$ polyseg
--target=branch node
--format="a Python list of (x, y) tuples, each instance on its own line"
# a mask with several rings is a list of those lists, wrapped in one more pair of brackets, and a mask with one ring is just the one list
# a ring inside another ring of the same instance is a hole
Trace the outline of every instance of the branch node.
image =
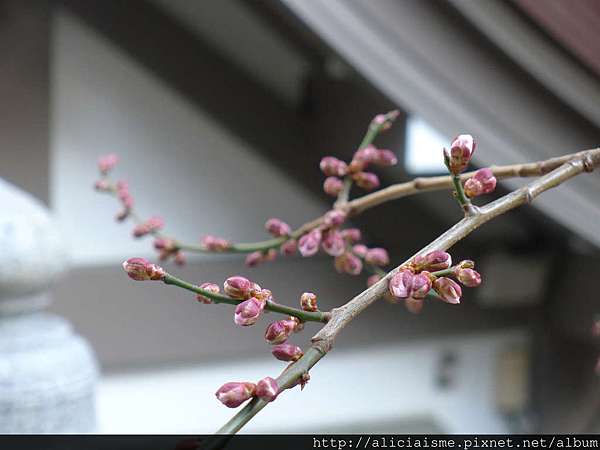
[(589, 173), (593, 172), (594, 168), (594, 162), (592, 158), (589, 154), (587, 154), (582, 158), (582, 162), (584, 171)]

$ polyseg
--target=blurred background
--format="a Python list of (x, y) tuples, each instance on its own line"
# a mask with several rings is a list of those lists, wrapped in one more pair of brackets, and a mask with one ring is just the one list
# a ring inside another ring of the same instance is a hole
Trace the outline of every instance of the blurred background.
[[(52, 286), (50, 312), (67, 319), (92, 348), (101, 368), (95, 396), (96, 431), (110, 433), (211, 433), (233, 414), (214, 399), (214, 392), (223, 382), (275, 376), (284, 366), (272, 358), (262, 336), (265, 324), (243, 329), (232, 324), (230, 307), (199, 305), (190, 294), (161, 285), (131, 282), (122, 272), (119, 262), (131, 256), (155, 257), (149, 240), (133, 241), (130, 226), (116, 223), (117, 202), (93, 191), (98, 155), (114, 152), (122, 157), (114, 176), (128, 180), (140, 214), (165, 216), (168, 233), (192, 242), (209, 232), (239, 241), (263, 240), (265, 219), (277, 216), (295, 227), (325, 212), (331, 203), (322, 192), (318, 162), (326, 153), (349, 160), (373, 115), (396, 108), (402, 112), (394, 127), (375, 143), (397, 153), (400, 164), (381, 173), (385, 184), (442, 173), (441, 150), (457, 134), (468, 131), (478, 140), (476, 166), (534, 161), (595, 147), (600, 143), (600, 3), (593, 0), (429, 1), (407, 0), (210, 0), (0, 0), (0, 176), (38, 198), (50, 208), (70, 254), (71, 270)], [(474, 259), (485, 279), (481, 288), (467, 292), (460, 307), (429, 303), (418, 317), (382, 301), (372, 307), (342, 333), (333, 352), (313, 370), (308, 388), (287, 393), (244, 428), (248, 432), (378, 432), (411, 433), (597, 432), (600, 428), (600, 388), (594, 369), (600, 348), (590, 332), (595, 312), (600, 312), (596, 283), (600, 270), (600, 178), (591, 173), (543, 195), (534, 205), (510, 213), (483, 227), (453, 249), (455, 259)], [(246, 275), (272, 290), (280, 302), (294, 305), (302, 291), (317, 292), (322, 310), (344, 303), (364, 289), (366, 276), (337, 275), (328, 256), (283, 259), (249, 270), (238, 256), (190, 256), (185, 268), (168, 268), (186, 280), (222, 282), (230, 274)], [(370, 245), (387, 247), (398, 265), (461, 218), (449, 194), (440, 192), (394, 201), (355, 218)], [(309, 326), (293, 342), (305, 347), (316, 328)], [(522, 179), (500, 184), (499, 195), (522, 184)]]

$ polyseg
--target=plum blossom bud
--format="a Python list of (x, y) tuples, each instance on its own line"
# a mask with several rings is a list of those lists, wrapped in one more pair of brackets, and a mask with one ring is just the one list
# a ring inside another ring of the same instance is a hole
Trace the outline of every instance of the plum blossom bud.
[(340, 256), (336, 257), (334, 261), (334, 265), (337, 271), (341, 273), (343, 272), (352, 275), (358, 275), (361, 273), (363, 266), (362, 260), (351, 252), (346, 252)]
[(365, 256), (365, 262), (372, 265), (379, 266), (384, 266), (390, 263), (388, 252), (382, 248), (373, 248), (368, 250)]
[(366, 167), (371, 163), (376, 162), (379, 156), (378, 151), (373, 145), (368, 145), (356, 151), (352, 159), (352, 163), (362, 163), (361, 170)]
[(361, 244), (357, 244), (352, 247), (352, 249), (353, 253), (359, 257), (364, 258), (369, 250), (366, 245)]
[(251, 253), (246, 256), (245, 261), (246, 266), (250, 267), (254, 267), (258, 265), (262, 262), (263, 262), (264, 256), (262, 252), (260, 251), (256, 251)]
[(413, 276), (412, 283), (412, 287), (411, 298), (420, 300), (424, 299), (432, 288), (432, 283), (430, 275), (428, 271), (424, 271), (420, 273)]
[(370, 287), (380, 281), (382, 277), (380, 275), (376, 274), (369, 276), (367, 280), (367, 286)]
[(176, 265), (181, 266), (185, 265), (187, 261), (187, 259), (185, 255), (182, 251), (178, 251), (175, 255), (174, 261)]
[(353, 175), (354, 180), (358, 186), (366, 190), (372, 190), (378, 188), (380, 184), (379, 178), (374, 173), (368, 172), (359, 172)]
[(130, 278), (137, 281), (152, 280), (160, 280), (164, 279), (166, 273), (163, 268), (143, 258), (135, 257), (136, 258), (131, 258), (122, 263), (122, 267)]
[(333, 176), (342, 177), (346, 175), (348, 168), (346, 162), (342, 161), (337, 158), (330, 156), (326, 156), (321, 159), (320, 164), (320, 168), (323, 173), (327, 176)]
[(118, 155), (112, 153), (100, 157), (97, 162), (98, 162), (98, 167), (101, 174), (105, 175), (109, 173), (116, 165), (118, 163), (119, 159)]
[(327, 227), (336, 227), (342, 225), (346, 219), (347, 215), (343, 212), (339, 210), (329, 210), (325, 215), (323, 220), (323, 224)]
[(423, 299), (419, 299), (410, 297), (412, 298), (407, 298), (404, 303), (407, 310), (412, 313), (415, 314), (419, 314), (423, 308), (424, 304), (424, 303)]
[(270, 377), (266, 377), (258, 381), (254, 395), (267, 402), (274, 401), (279, 392), (279, 388), (276, 380)]
[(290, 239), (282, 244), (280, 248), (281, 253), (285, 256), (289, 256), (295, 254), (297, 250), (297, 241), (294, 239)]
[(298, 324), (299, 323), (292, 320), (286, 320), (284, 319), (271, 323), (267, 328), (265, 332), (265, 340), (269, 343), (273, 345), (282, 343), (286, 341), (291, 333), (295, 331)]
[(385, 149), (377, 149), (377, 155), (374, 161), (375, 164), (380, 166), (385, 167), (393, 166), (397, 164), (398, 160), (395, 154), (391, 150)]
[(208, 251), (221, 252), (228, 250), (232, 246), (231, 242), (223, 238), (218, 237), (211, 235), (206, 235), (201, 238), (201, 243)]
[(135, 226), (133, 233), (134, 237), (141, 237), (159, 230), (164, 226), (164, 220), (160, 217), (154, 216), (142, 223)]
[(335, 230), (330, 230), (325, 233), (321, 244), (324, 251), (328, 254), (332, 256), (340, 256), (345, 250), (345, 242), (340, 232), (334, 229)]
[(354, 228), (348, 228), (341, 231), (342, 235), (342, 236), (346, 241), (351, 243), (355, 243), (360, 241), (362, 236), (361, 233), (360, 229)]
[[(209, 282), (205, 282), (200, 285), (199, 288), (208, 291), (212, 293), (218, 294), (220, 293), (220, 289), (218, 285), (214, 283)], [(199, 302), (206, 304), (210, 304), (214, 302), (209, 298), (198, 293), (196, 297)]]
[(444, 150), (445, 157), (448, 165), (448, 169), (455, 175), (459, 175), (467, 166), (476, 148), (476, 144), (472, 136), (468, 134), (464, 134), (458, 136), (452, 141), (450, 151)]
[(413, 260), (412, 264), (416, 271), (427, 270), (431, 272), (447, 269), (452, 265), (452, 259), (450, 254), (446, 252), (439, 250), (435, 250), (423, 256), (417, 255)]
[(338, 196), (343, 189), (343, 181), (336, 177), (331, 176), (326, 178), (323, 184), (323, 189), (326, 194), (334, 197)]
[(317, 253), (322, 239), (322, 233), (319, 229), (315, 229), (303, 235), (299, 240), (298, 247), (300, 252), (302, 256), (307, 257), (311, 256)]
[(402, 269), (392, 277), (389, 282), (388, 287), (389, 291), (395, 298), (404, 299), (408, 298), (412, 295), (414, 274), (408, 269)]
[(233, 298), (242, 299), (249, 298), (250, 296), (253, 285), (251, 281), (244, 277), (240, 276), (233, 276), (225, 280), (224, 285), (224, 293), (229, 296)]
[(382, 131), (384, 131), (390, 128), (393, 122), (399, 115), (399, 110), (394, 110), (384, 114), (379, 114), (375, 116), (372, 120), (370, 124), (370, 129), (374, 129), (380, 126)]
[(177, 249), (175, 242), (173, 239), (165, 238), (156, 238), (153, 244), (155, 249), (158, 250), (162, 250), (173, 251)]
[(286, 223), (276, 218), (271, 218), (265, 223), (265, 227), (267, 231), (271, 234), (276, 237), (288, 236), (291, 232), (291, 227)]
[(474, 197), (493, 192), (495, 189), (497, 181), (491, 169), (489, 168), (484, 168), (479, 170), (470, 178), (465, 182), (464, 186), (465, 194), (470, 197)]
[(244, 326), (250, 326), (255, 324), (258, 320), (265, 306), (265, 301), (257, 299), (256, 297), (251, 297), (251, 298), (240, 303), (236, 306), (234, 316), (234, 321), (237, 325)]
[(470, 268), (457, 268), (454, 272), (456, 277), (464, 286), (469, 287), (476, 287), (480, 285), (482, 280), (480, 274), (476, 271)]
[(94, 188), (98, 191), (102, 192), (106, 192), (111, 190), (111, 186), (108, 180), (102, 179), (101, 180), (97, 180), (94, 184)]
[(433, 282), (433, 287), (437, 294), (446, 302), (452, 304), (459, 304), (462, 293), (460, 286), (456, 282), (449, 278), (445, 277), (440, 277)]
[(300, 298), (300, 302), (301, 306), (304, 311), (314, 312), (318, 310), (317, 301), (317, 297), (314, 293), (308, 292), (304, 292)]
[(215, 394), (218, 400), (226, 406), (230, 408), (236, 408), (255, 395), (256, 386), (254, 383), (246, 382), (229, 382), (220, 387)]
[(279, 344), (273, 347), (272, 353), (275, 358), (282, 361), (291, 361), (293, 362), (299, 360), (303, 356), (303, 352), (301, 348), (293, 344), (283, 343), (284, 344)]

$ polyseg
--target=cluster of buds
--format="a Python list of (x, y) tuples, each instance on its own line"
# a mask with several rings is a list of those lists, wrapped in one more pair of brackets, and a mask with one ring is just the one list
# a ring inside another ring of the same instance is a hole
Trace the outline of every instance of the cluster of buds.
[(463, 172), (468, 165), (476, 148), (476, 143), (471, 135), (467, 134), (457, 136), (452, 142), (450, 150), (444, 149), (444, 159), (449, 171), (456, 176)]
[(224, 281), (224, 293), (232, 298), (242, 300), (236, 307), (234, 313), (234, 321), (237, 325), (244, 326), (250, 326), (255, 324), (261, 316), (268, 301), (272, 300), (272, 295), (271, 291), (267, 289), (263, 289), (257, 284), (242, 276), (233, 276)]
[(206, 235), (201, 238), (201, 243), (205, 250), (213, 252), (223, 252), (228, 250), (232, 247), (232, 243), (229, 240), (211, 235)]
[(159, 237), (154, 240), (154, 248), (158, 251), (160, 260), (165, 261), (172, 257), (177, 265), (183, 265), (186, 260), (184, 253), (180, 249), (177, 244), (175, 240), (165, 237)]
[[(411, 262), (400, 269), (389, 281), (388, 288), (391, 299), (395, 301), (403, 301), (408, 310), (414, 313), (420, 312), (423, 307), (424, 300), (433, 288), (439, 299), (451, 304), (458, 304), (462, 295), (462, 290), (459, 284), (449, 276), (453, 276), (466, 287), (477, 287), (481, 282), (481, 275), (475, 271), (473, 261), (465, 260), (453, 267), (450, 254), (443, 251), (434, 251), (422, 256), (416, 256)], [(374, 279), (369, 282), (374, 283), (379, 281)]]
[(251, 398), (256, 397), (268, 402), (274, 401), (280, 391), (276, 380), (270, 377), (266, 377), (256, 383), (246, 382), (229, 382), (220, 387), (215, 394), (218, 400), (226, 406), (230, 408), (236, 408)]
[(496, 187), (497, 181), (491, 169), (489, 168), (481, 168), (474, 175), (465, 181), (464, 186), (464, 191), (467, 196), (472, 198), (481, 195), (490, 193), (494, 191)]
[(129, 191), (129, 187), (127, 182), (123, 181), (118, 181), (116, 184), (116, 195), (120, 202), (122, 206), (122, 210), (116, 215), (116, 220), (120, 222), (124, 221), (125, 219), (129, 217), (133, 209), (134, 201), (133, 197)]
[[(270, 248), (265, 250), (258, 250), (248, 254), (245, 259), (245, 264), (249, 267), (254, 267), (264, 262), (270, 262), (275, 260), (277, 256), (277, 252), (275, 248)], [(292, 231), (290, 226), (282, 220), (275, 218), (269, 218), (265, 224), (265, 228), (274, 238), (283, 238), (290, 237)], [(280, 246), (280, 250), (283, 255), (288, 256), (294, 254), (297, 248), (297, 240), (289, 238)]]
[(158, 231), (164, 227), (164, 220), (160, 217), (154, 216), (149, 219), (135, 226), (132, 233), (135, 238), (139, 238), (147, 235), (152, 234)]
[(165, 270), (161, 267), (143, 258), (137, 257), (129, 259), (122, 263), (122, 267), (130, 278), (137, 281), (154, 280), (163, 280), (166, 274)]

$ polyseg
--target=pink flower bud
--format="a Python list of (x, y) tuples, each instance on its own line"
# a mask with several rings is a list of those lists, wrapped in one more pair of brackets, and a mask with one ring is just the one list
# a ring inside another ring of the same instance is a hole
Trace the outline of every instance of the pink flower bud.
[(372, 190), (378, 188), (380, 184), (379, 178), (374, 173), (368, 172), (359, 172), (353, 175), (354, 180), (358, 186), (366, 190)]
[(271, 218), (265, 223), (265, 227), (267, 231), (271, 234), (276, 237), (289, 236), (291, 232), (291, 228), (288, 224), (276, 218)]
[(437, 294), (446, 302), (452, 304), (459, 304), (462, 293), (460, 286), (456, 282), (449, 278), (445, 277), (440, 277), (433, 282), (433, 287)]
[(328, 227), (328, 228), (332, 227), (336, 227), (342, 225), (346, 219), (346, 213), (338, 210), (329, 210), (324, 216), (323, 222), (324, 226)]
[(341, 179), (332, 176), (326, 178), (323, 184), (323, 189), (326, 194), (335, 197), (342, 191), (343, 187), (343, 182)]
[(129, 185), (127, 181), (123, 180), (119, 180), (118, 182), (117, 180), (116, 187), (118, 192), (127, 191), (129, 190)]
[(445, 148), (444, 152), (448, 161), (449, 169), (453, 174), (458, 175), (466, 168), (476, 148), (476, 144), (472, 136), (467, 134), (457, 136), (452, 142), (449, 153)]
[(495, 189), (497, 181), (490, 168), (484, 168), (477, 171), (471, 178), (467, 179), (464, 185), (465, 194), (470, 197), (474, 197), (493, 192)]
[(174, 261), (176, 265), (181, 266), (185, 265), (187, 261), (187, 259), (185, 255), (182, 251), (178, 251), (175, 255)]
[(282, 361), (291, 361), (293, 362), (299, 360), (303, 356), (303, 352), (301, 348), (293, 344), (283, 343), (284, 344), (279, 344), (273, 347), (272, 353), (275, 358)]
[(224, 293), (232, 298), (243, 299), (249, 298), (253, 287), (252, 282), (246, 278), (241, 276), (233, 276), (225, 280), (224, 285)]
[(127, 219), (128, 216), (130, 215), (131, 211), (130, 209), (125, 208), (119, 212), (115, 217), (115, 218), (118, 222), (122, 222)]
[(225, 239), (211, 235), (207, 235), (202, 237), (201, 242), (202, 244), (208, 251), (221, 252), (228, 250), (232, 246), (231, 242)]
[(377, 155), (374, 162), (376, 164), (383, 167), (387, 167), (396, 165), (398, 161), (396, 156), (391, 150), (385, 149), (380, 149), (377, 151)]
[(385, 131), (391, 127), (392, 123), (399, 115), (399, 110), (394, 110), (384, 114), (379, 114), (375, 116), (372, 120), (370, 124), (370, 128), (373, 129), (381, 127), (381, 131)]
[(347, 252), (335, 258), (334, 263), (336, 270), (341, 273), (342, 272), (352, 275), (358, 275), (361, 273), (363, 266), (362, 260), (351, 252)]
[(95, 182), (94, 187), (97, 191), (104, 192), (110, 191), (111, 190), (111, 186), (108, 180), (102, 179)]
[(254, 267), (260, 264), (264, 260), (264, 256), (262, 252), (260, 251), (256, 251), (251, 253), (246, 256), (245, 261), (246, 266), (250, 267)]
[(304, 311), (314, 312), (318, 310), (317, 301), (317, 297), (314, 293), (308, 292), (304, 292), (300, 298), (300, 302), (301, 306)]
[(156, 238), (153, 244), (155, 249), (158, 250), (174, 251), (178, 249), (177, 248), (174, 240), (173, 239), (165, 238)]
[(373, 145), (369, 145), (356, 151), (353, 157), (352, 162), (358, 162), (364, 164), (360, 167), (364, 168), (368, 166), (368, 164), (376, 162), (378, 158), (379, 154), (377, 149)]
[(154, 264), (143, 258), (135, 257), (136, 258), (131, 258), (123, 262), (122, 266), (129, 277), (137, 281), (152, 280), (160, 280), (164, 279), (166, 273), (163, 268), (155, 264)]
[(370, 287), (380, 281), (382, 277), (380, 275), (376, 274), (369, 276), (367, 280), (367, 286)]
[[(200, 288), (210, 292), (216, 294), (220, 293), (220, 289), (218, 285), (214, 283), (206, 282), (204, 283), (203, 283), (199, 286)], [(214, 302), (211, 299), (200, 294), (197, 294), (196, 298), (200, 302), (206, 304), (210, 304)]]
[(342, 177), (346, 175), (348, 167), (346, 163), (334, 157), (330, 156), (326, 156), (321, 159), (320, 164), (320, 168), (323, 173), (327, 176), (333, 176)]
[(255, 392), (255, 396), (256, 396), (265, 401), (268, 402), (274, 401), (279, 392), (279, 388), (276, 380), (270, 377), (267, 377), (262, 379), (257, 383)]
[(284, 256), (289, 256), (295, 254), (297, 250), (297, 241), (294, 239), (290, 239), (282, 244), (280, 248), (281, 252)]
[(361, 232), (359, 229), (355, 228), (348, 228), (341, 231), (342, 235), (342, 236), (347, 242), (354, 243), (359, 242), (361, 239)]
[(254, 396), (256, 388), (256, 384), (247, 382), (229, 382), (220, 387), (215, 394), (218, 400), (226, 406), (230, 408), (234, 408), (239, 406), (250, 398)]
[(407, 298), (404, 303), (407, 310), (412, 313), (415, 314), (419, 314), (423, 308), (424, 304), (424, 303), (423, 299), (419, 299), (410, 297), (412, 298)]
[(340, 232), (334, 229), (328, 231), (324, 233), (322, 242), (321, 244), (324, 251), (328, 254), (332, 256), (340, 256), (345, 250), (345, 242)]
[(118, 155), (112, 153), (107, 155), (101, 156), (98, 160), (98, 167), (100, 172), (104, 175), (108, 174), (116, 165), (118, 163), (119, 159)]
[(359, 257), (364, 258), (366, 255), (369, 249), (365, 245), (361, 244), (357, 244), (352, 247), (352, 249), (353, 253)]
[(234, 316), (234, 321), (237, 325), (244, 326), (251, 326), (257, 322), (263, 310), (265, 305), (265, 301), (258, 299), (252, 296), (251, 298), (240, 303), (236, 306)]
[(413, 260), (412, 264), (416, 271), (427, 270), (431, 272), (447, 269), (452, 265), (452, 260), (451, 255), (446, 252), (439, 250), (435, 250), (423, 256), (416, 256)]
[(284, 319), (271, 323), (267, 328), (265, 332), (265, 340), (269, 343), (273, 345), (282, 343), (286, 341), (291, 333), (295, 331), (297, 327), (298, 323), (292, 320), (286, 320)]
[(457, 268), (454, 272), (456, 277), (464, 286), (469, 287), (476, 287), (480, 285), (482, 280), (480, 274), (476, 271), (470, 268)]
[(383, 266), (388, 265), (390, 261), (388, 253), (385, 249), (381, 248), (373, 248), (368, 250), (365, 256), (365, 262), (372, 265), (379, 266)]
[(404, 299), (408, 298), (412, 295), (414, 274), (408, 269), (402, 269), (392, 277), (389, 282), (388, 287), (389, 291), (395, 298)]
[(412, 288), (411, 297), (414, 299), (424, 299), (432, 288), (432, 283), (429, 272), (425, 271), (420, 273), (413, 276), (412, 283)]
[(317, 253), (322, 239), (322, 235), (321, 230), (315, 229), (302, 236), (299, 240), (298, 244), (299, 250), (302, 256), (307, 257), (311, 256)]

